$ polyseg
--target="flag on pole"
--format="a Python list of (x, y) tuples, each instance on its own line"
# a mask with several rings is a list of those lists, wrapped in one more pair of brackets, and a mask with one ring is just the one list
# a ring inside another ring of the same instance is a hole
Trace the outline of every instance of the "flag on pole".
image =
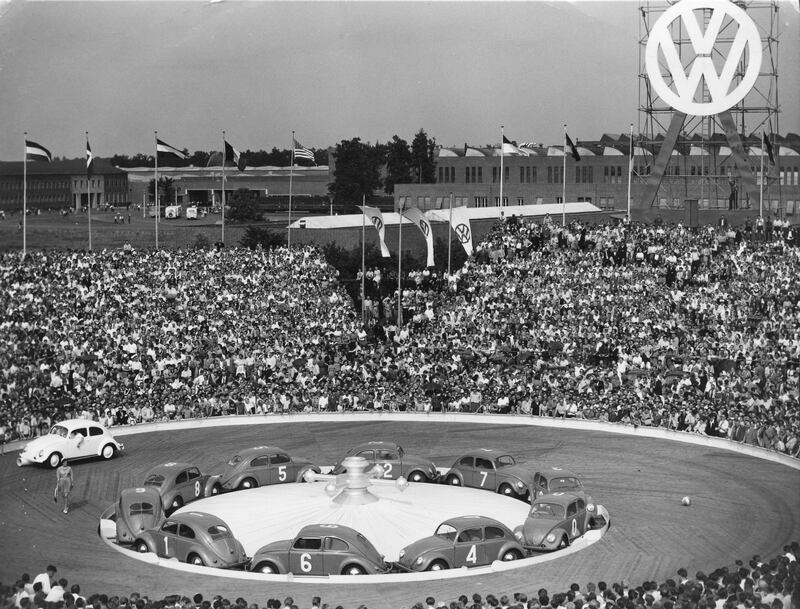
[(225, 139), (224, 143), (225, 147), (225, 155), (226, 159), (232, 160), (239, 170), (242, 171), (246, 168), (246, 163), (243, 155), (228, 142)]
[(764, 141), (766, 149), (767, 154), (771, 165), (775, 165), (775, 160), (774, 155), (773, 148), (768, 137), (764, 133)]
[(526, 152), (520, 149), (515, 143), (511, 141), (503, 134), (502, 153), (504, 155), (514, 155), (529, 156)]
[(43, 161), (52, 162), (52, 156), (49, 150), (39, 144), (29, 140), (25, 140), (26, 148), (26, 159), (32, 161)]
[[(448, 216), (450, 223), (451, 230), (455, 233), (459, 241), (464, 248), (467, 255), (471, 256), (473, 252), (473, 248), (471, 228), (469, 213), (466, 206), (453, 207)], [(441, 212), (440, 217), (444, 215), (444, 211)]]
[(311, 150), (304, 147), (295, 139), (293, 139), (294, 147), (294, 155), (295, 159), (300, 158), (306, 159), (312, 161), (316, 165), (315, 161), (314, 154)]
[[(568, 134), (565, 133), (567, 145), (571, 149), (571, 154), (575, 161), (580, 161), (581, 159), (580, 155), (575, 145), (572, 141)], [(566, 155), (566, 150), (565, 153)]]
[(362, 206), (358, 206), (366, 217), (375, 227), (378, 232), (382, 255), (382, 257), (390, 257), (390, 252), (385, 242), (385, 225), (381, 211), (377, 208), (363, 205)]
[(157, 139), (156, 151), (160, 154), (171, 154), (181, 159), (187, 159), (188, 155), (176, 148), (166, 143), (159, 139)]
[(400, 222), (403, 216), (412, 221), (419, 228), (426, 240), (427, 246), (427, 267), (434, 266), (433, 238), (431, 225), (427, 219), (418, 208), (412, 207), (402, 212)]
[(89, 141), (87, 136), (86, 149), (86, 155), (87, 157), (86, 161), (86, 165), (87, 175), (91, 173), (93, 168), (93, 161), (94, 157), (91, 149)]

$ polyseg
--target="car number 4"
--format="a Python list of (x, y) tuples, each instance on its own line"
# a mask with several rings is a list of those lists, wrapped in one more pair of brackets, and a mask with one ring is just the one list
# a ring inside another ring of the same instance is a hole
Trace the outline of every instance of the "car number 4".
[(476, 546), (477, 545), (473, 544), (470, 549), (466, 557), (466, 562), (469, 562), (475, 564), (476, 562)]

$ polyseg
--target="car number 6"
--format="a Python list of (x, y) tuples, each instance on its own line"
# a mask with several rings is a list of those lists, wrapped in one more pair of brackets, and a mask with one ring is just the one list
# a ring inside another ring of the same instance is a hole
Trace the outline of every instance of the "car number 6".
[(303, 553), (300, 558), (300, 562), (301, 570), (307, 573), (312, 570), (311, 555), (308, 553)]
[(286, 468), (285, 464), (281, 466), (279, 466), (278, 471), (278, 477), (279, 481), (283, 482), (287, 479)]
[(196, 480), (194, 489), (195, 491), (195, 496), (198, 497), (200, 496), (201, 492), (201, 486), (199, 481), (197, 481)]

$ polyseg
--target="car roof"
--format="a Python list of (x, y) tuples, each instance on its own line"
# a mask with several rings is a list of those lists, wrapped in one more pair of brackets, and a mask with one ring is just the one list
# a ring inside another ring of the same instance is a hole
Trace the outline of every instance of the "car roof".
[(197, 468), (194, 464), (183, 462), (168, 462), (154, 466), (148, 473), (148, 475), (157, 473), (163, 475), (170, 474), (174, 474), (188, 468)]
[(350, 454), (364, 450), (373, 449), (396, 449), (401, 448), (399, 444), (393, 442), (383, 441), (371, 441), (359, 444), (351, 448), (347, 453)]
[(248, 456), (253, 454), (276, 453), (283, 453), (288, 454), (287, 451), (277, 446), (264, 445), (260, 446), (251, 447), (240, 450), (237, 454), (240, 456)]
[(576, 473), (571, 470), (565, 468), (557, 467), (539, 467), (536, 472), (545, 475), (549, 478), (558, 477), (572, 477), (580, 479), (580, 478)]
[(90, 425), (97, 427), (102, 427), (98, 422), (88, 419), (67, 419), (69, 420), (60, 421), (53, 424), (53, 426), (59, 425), (64, 427), (70, 430), (75, 429), (81, 427), (86, 427)]
[(358, 532), (350, 527), (338, 524), (311, 524), (303, 527), (295, 537), (316, 536), (336, 536), (348, 538), (357, 536)]
[(481, 448), (468, 452), (463, 455), (459, 459), (469, 456), (480, 457), (491, 457), (495, 458), (503, 456), (508, 456), (514, 458), (511, 454), (506, 451), (502, 451), (498, 449)]
[(198, 512), (192, 511), (173, 514), (165, 520), (170, 521), (174, 521), (185, 524), (192, 524), (197, 526), (206, 527), (214, 525), (223, 525), (230, 531), (230, 527), (222, 519), (215, 515), (203, 512)]
[(134, 487), (132, 488), (127, 488), (122, 490), (120, 494), (120, 499), (124, 501), (132, 501), (138, 498), (144, 498), (149, 495), (154, 496), (160, 496), (157, 490), (150, 487)]
[(452, 526), (457, 529), (461, 529), (467, 527), (484, 526), (488, 525), (505, 527), (502, 523), (493, 518), (481, 515), (467, 515), (451, 518), (444, 521), (440, 524), (447, 524)]
[(563, 505), (565, 506), (577, 499), (581, 498), (580, 496), (573, 493), (561, 492), (556, 493), (544, 494), (535, 499), (534, 503), (553, 503)]

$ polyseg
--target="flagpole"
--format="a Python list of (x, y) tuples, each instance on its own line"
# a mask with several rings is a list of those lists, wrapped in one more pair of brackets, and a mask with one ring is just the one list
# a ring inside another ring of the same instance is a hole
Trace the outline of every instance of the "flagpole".
[(361, 295), (361, 309), (362, 327), (364, 326), (365, 320), (365, 213), (363, 208), (365, 205), (365, 195), (362, 195), (362, 234), (361, 238), (362, 244), (362, 260)]
[(448, 269), (447, 273), (448, 277), (448, 283), (450, 278), (451, 272), (451, 262), (452, 228), (452, 219), (453, 197), (453, 193), (450, 191), (449, 221), (448, 232)]
[(762, 129), (761, 147), (760, 162), (760, 192), (759, 213), (759, 217), (763, 219), (763, 197), (764, 175), (764, 133)]
[(632, 178), (633, 156), (633, 123), (630, 123), (629, 148), (629, 164), (628, 179), (627, 202), (627, 217), (629, 224), (631, 219), (631, 184)]
[(288, 230), (288, 247), (291, 248), (291, 228), (292, 206), (292, 197), (293, 175), (293, 168), (295, 160), (295, 132), (292, 130), (291, 158), (290, 171), (289, 197), (288, 210), (289, 215), (288, 222), (289, 223)]
[(401, 280), (402, 274), (402, 230), (403, 216), (402, 211), (403, 205), (402, 198), (398, 207), (399, 215), (398, 238), (398, 278), (397, 301), (397, 332), (399, 333), (402, 322), (402, 294), (401, 290), (402, 284)]
[(226, 150), (225, 129), (222, 132), (223, 139), (222, 170), (222, 202), (221, 225), (221, 240), (224, 247), (225, 240), (225, 209), (226, 203), (225, 186), (226, 178), (225, 174), (226, 156)]
[(499, 207), (503, 207), (504, 166), (504, 127), (505, 126), (501, 125), (501, 152), (500, 175), (500, 194)]
[(23, 218), (22, 222), (23, 228), (23, 259), (25, 258), (27, 249), (26, 236), (27, 225), (26, 221), (27, 213), (27, 132), (24, 132), (24, 142), (23, 165)]
[(562, 172), (562, 226), (565, 226), (566, 222), (566, 157), (567, 139), (566, 124), (563, 125), (564, 131), (564, 154)]
[[(87, 182), (88, 204), (88, 222), (89, 240), (89, 244), (88, 248), (91, 253), (92, 250), (92, 235), (91, 212), (91, 181), (89, 169), (89, 164), (87, 159)], [(87, 144), (88, 146), (88, 130), (84, 133), (86, 134)]]
[(155, 201), (155, 242), (156, 250), (159, 250), (159, 237), (158, 233), (159, 227), (159, 214), (160, 208), (159, 208), (158, 185), (158, 152), (157, 131), (154, 131), (155, 143), (155, 161), (154, 165), (155, 171), (154, 189)]

